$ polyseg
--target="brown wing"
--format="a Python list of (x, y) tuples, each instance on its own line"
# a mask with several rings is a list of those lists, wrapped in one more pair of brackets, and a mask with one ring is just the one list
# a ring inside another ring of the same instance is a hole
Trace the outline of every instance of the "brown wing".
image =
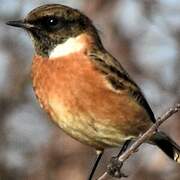
[(97, 69), (104, 73), (114, 89), (118, 91), (119, 90), (123, 90), (128, 92), (129, 94), (134, 100), (135, 101), (145, 108), (145, 109), (149, 115), (153, 123), (154, 122), (156, 121), (153, 113), (143, 94), (137, 84), (130, 78), (128, 74), (121, 65), (115, 58), (105, 51), (96, 51), (95, 53), (91, 52), (89, 55), (94, 62), (95, 62)]

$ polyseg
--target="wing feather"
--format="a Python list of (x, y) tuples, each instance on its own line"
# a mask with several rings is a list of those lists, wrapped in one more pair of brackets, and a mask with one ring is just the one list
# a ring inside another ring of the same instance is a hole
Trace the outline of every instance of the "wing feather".
[(121, 65), (115, 58), (105, 51), (104, 52), (100, 51), (97, 51), (94, 53), (91, 52), (89, 55), (92, 61), (96, 64), (96, 68), (105, 74), (105, 75), (107, 79), (114, 89), (115, 90), (118, 92), (118, 90), (125, 91), (129, 92), (128, 93), (134, 100), (135, 101), (145, 109), (149, 115), (152, 121), (154, 122), (156, 121), (153, 113), (148, 103), (140, 89), (136, 83), (132, 80), (128, 74)]

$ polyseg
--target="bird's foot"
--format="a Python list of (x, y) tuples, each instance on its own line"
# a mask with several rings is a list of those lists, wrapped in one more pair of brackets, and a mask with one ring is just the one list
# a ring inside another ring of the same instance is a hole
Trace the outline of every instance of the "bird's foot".
[(112, 157), (109, 164), (108, 163), (107, 170), (108, 174), (112, 176), (117, 178), (128, 177), (128, 176), (121, 172), (121, 169), (123, 165), (123, 162), (119, 161), (118, 158), (119, 157)]

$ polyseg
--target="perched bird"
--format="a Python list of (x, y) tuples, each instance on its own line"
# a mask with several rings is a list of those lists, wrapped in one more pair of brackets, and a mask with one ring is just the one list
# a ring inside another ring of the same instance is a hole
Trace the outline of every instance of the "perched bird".
[[(24, 29), (30, 34), (35, 48), (35, 55), (33, 59), (32, 72), (32, 76), (33, 88), (37, 98), (41, 106), (50, 116), (53, 121), (59, 125), (59, 127), (72, 137), (83, 143), (94, 147), (97, 151), (102, 152), (105, 148), (112, 147), (118, 147), (122, 144), (129, 141), (143, 133), (156, 121), (153, 113), (138, 85), (134, 82), (118, 61), (104, 48), (97, 31), (89, 18), (77, 10), (69, 7), (57, 4), (47, 4), (39, 7), (31, 11), (24, 20), (6, 22), (9, 25), (19, 27)], [(180, 162), (180, 147), (172, 140), (168, 136), (161, 132), (158, 132), (149, 140), (163, 151), (173, 160)]]

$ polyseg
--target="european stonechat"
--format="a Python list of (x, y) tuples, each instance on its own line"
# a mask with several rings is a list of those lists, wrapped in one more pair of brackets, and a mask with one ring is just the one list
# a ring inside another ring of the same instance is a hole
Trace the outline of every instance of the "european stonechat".
[[(118, 147), (123, 143), (128, 141), (138, 136), (146, 131), (155, 121), (155, 117), (143, 94), (138, 86), (131, 78), (121, 65), (104, 47), (96, 29), (89, 18), (77, 10), (69, 7), (57, 4), (47, 4), (39, 7), (31, 11), (25, 19), (17, 21), (10, 21), (6, 24), (25, 29), (30, 35), (34, 44), (35, 50), (35, 55), (33, 59), (32, 72), (32, 76), (33, 88), (37, 98), (41, 106), (50, 116), (53, 121), (58, 124), (61, 129), (74, 138), (83, 143), (89, 145), (102, 152), (105, 148), (112, 147)], [(162, 132), (158, 132), (154, 137), (150, 139), (151, 143), (155, 144), (171, 158), (180, 163), (180, 148), (175, 142)]]

